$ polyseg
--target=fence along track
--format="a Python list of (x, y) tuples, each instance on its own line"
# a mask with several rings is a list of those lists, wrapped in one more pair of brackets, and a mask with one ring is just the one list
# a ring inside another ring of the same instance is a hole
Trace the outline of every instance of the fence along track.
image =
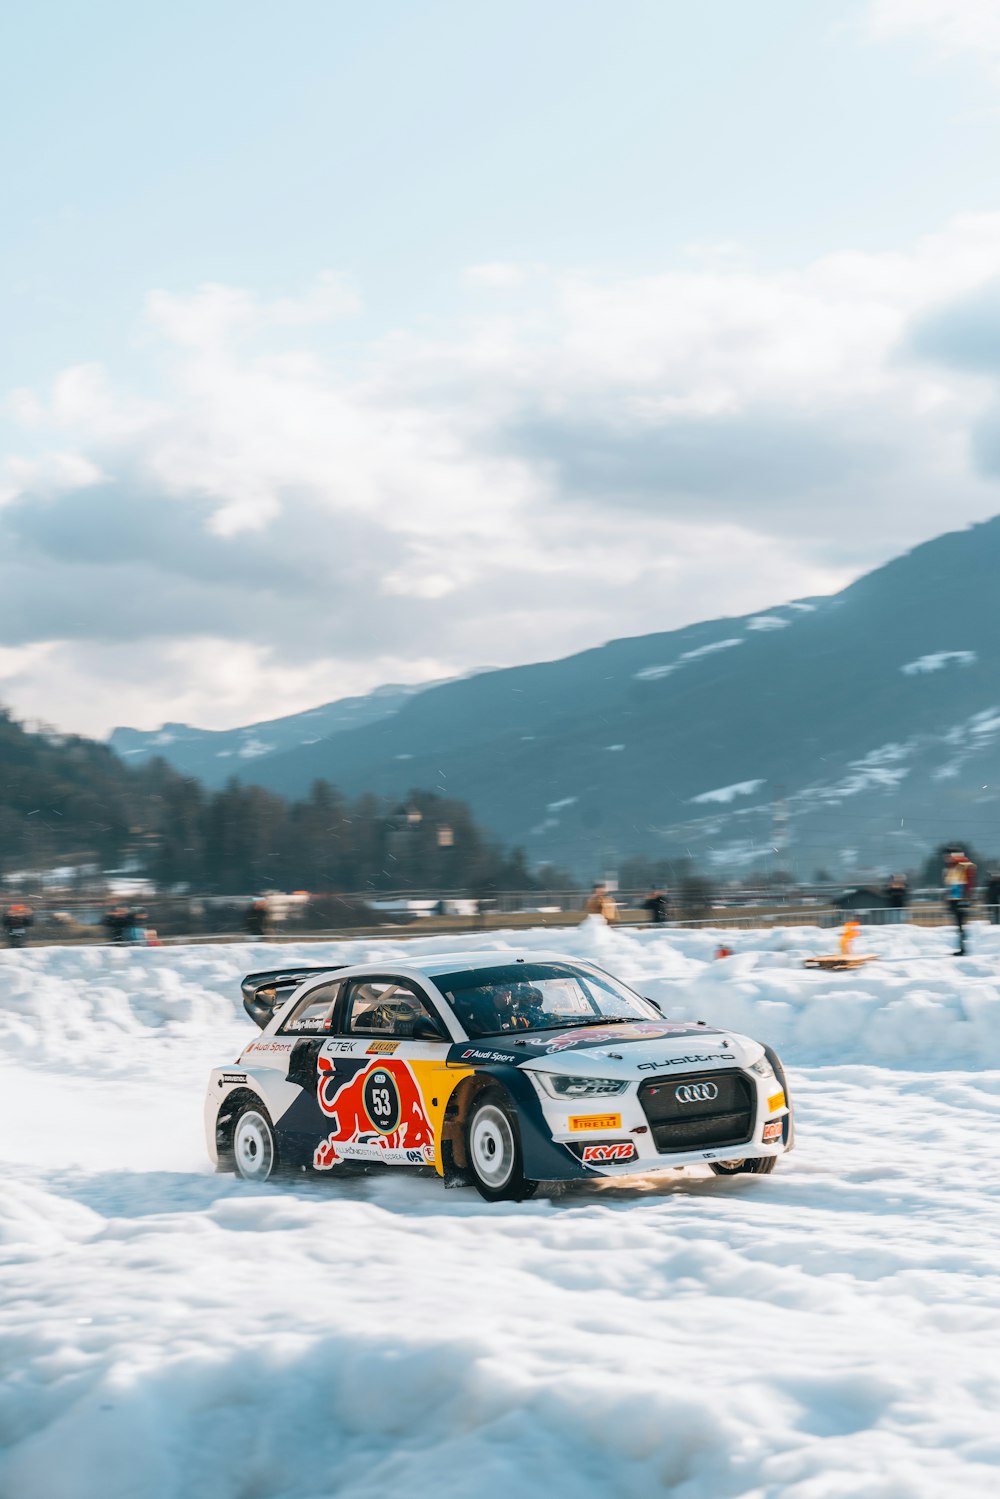
[[(389, 922), (367, 926), (347, 926), (307, 931), (285, 926), (260, 937), (249, 937), (244, 930), (179, 934), (159, 937), (159, 946), (242, 944), (256, 943), (268, 945), (303, 944), (377, 937), (398, 942), (435, 936), (487, 934), (530, 928), (568, 929), (580, 925), (586, 918), (583, 912), (484, 912), (476, 916), (428, 917), (404, 924)], [(952, 919), (944, 909), (929, 904), (907, 907), (900, 922), (894, 920), (895, 912), (880, 908), (844, 912), (835, 907), (779, 908), (741, 912), (724, 909), (702, 919), (677, 918), (655, 925), (640, 911), (623, 909), (612, 927), (638, 931), (758, 931), (799, 926), (835, 928), (852, 918), (867, 926), (906, 925), (933, 927), (949, 925)], [(28, 947), (90, 945), (110, 945), (101, 927), (73, 934), (36, 936)]]

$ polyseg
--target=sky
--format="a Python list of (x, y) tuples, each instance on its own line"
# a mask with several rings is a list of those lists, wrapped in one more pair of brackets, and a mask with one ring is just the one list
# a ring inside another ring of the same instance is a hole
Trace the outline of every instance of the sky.
[(265, 719), (375, 687), (571, 653), (598, 643), (831, 591), (921, 540), (1000, 512), (1000, 16), (993, 0), (618, 0), (482, 1), (178, 1), (169, 7), (42, 0), (0, 18), (0, 697), (19, 716), (90, 734), (179, 720), (214, 728)]

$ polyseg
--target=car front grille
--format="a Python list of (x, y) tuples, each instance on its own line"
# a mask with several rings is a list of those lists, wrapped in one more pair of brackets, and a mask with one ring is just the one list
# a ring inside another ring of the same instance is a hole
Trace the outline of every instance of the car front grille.
[(664, 1153), (689, 1149), (724, 1147), (746, 1143), (754, 1134), (756, 1091), (744, 1073), (735, 1070), (651, 1078), (641, 1084), (638, 1095), (658, 1151)]

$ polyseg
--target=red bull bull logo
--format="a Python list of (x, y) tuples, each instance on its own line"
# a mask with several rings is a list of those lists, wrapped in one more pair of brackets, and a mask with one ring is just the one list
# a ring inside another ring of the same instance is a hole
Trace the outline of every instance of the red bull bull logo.
[(407, 1063), (395, 1059), (376, 1062), (345, 1080), (339, 1079), (328, 1058), (320, 1055), (317, 1096), (322, 1111), (331, 1121), (330, 1133), (314, 1152), (314, 1168), (329, 1169), (342, 1159), (370, 1159), (396, 1163), (429, 1164), (434, 1160), (434, 1137), (415, 1078)]
[(571, 1030), (553, 1039), (545, 1048), (548, 1053), (556, 1052), (584, 1044), (588, 1046), (602, 1044), (612, 1040), (619, 1041), (658, 1039), (674, 1030), (688, 1027), (676, 1027), (657, 1022), (634, 1021), (627, 1024)]

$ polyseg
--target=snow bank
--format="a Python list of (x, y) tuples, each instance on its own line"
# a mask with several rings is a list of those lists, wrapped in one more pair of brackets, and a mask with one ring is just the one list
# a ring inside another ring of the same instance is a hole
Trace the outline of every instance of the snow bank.
[[(702, 1019), (759, 1037), (777, 1046), (793, 1063), (809, 1065), (849, 1062), (939, 1069), (1000, 1065), (1000, 930), (974, 923), (970, 957), (952, 958), (950, 928), (926, 929), (904, 925), (864, 930), (856, 951), (875, 953), (879, 961), (852, 973), (821, 973), (803, 968), (804, 957), (834, 949), (837, 934), (815, 928), (794, 927), (755, 932), (608, 927), (598, 919), (569, 930), (543, 928), (398, 941), (367, 938), (326, 943), (242, 944), (145, 949), (37, 948), (0, 954), (0, 1048), (25, 1063), (59, 1062), (66, 1071), (143, 1072), (155, 1061), (149, 1046), (188, 1049), (193, 1038), (213, 1037), (227, 1054), (248, 1026), (238, 985), (245, 972), (286, 963), (401, 961), (416, 954), (516, 948), (553, 950), (594, 960), (654, 999), (673, 1017)], [(714, 961), (721, 940), (734, 950), (734, 957)]]
[(420, 1173), (250, 1186), (206, 1169), (200, 1106), (208, 1066), (234, 1053), (248, 1029), (237, 986), (244, 971), (298, 958), (311, 963), (479, 947), (482, 937), (138, 950), (35, 949), (0, 956), (0, 1499), (381, 1499), (390, 1494), (481, 1499), (641, 1499), (664, 1492), (686, 1499), (984, 1499), (1000, 1489), (1000, 1444), (995, 1435), (1000, 1189), (994, 1164), (1000, 1093), (995, 1034), (1000, 1013), (1000, 933), (974, 928), (974, 958), (946, 958), (947, 934), (893, 927), (862, 935), (881, 961), (851, 976), (806, 972), (801, 956), (829, 948), (830, 934), (806, 929), (724, 935), (735, 956), (713, 962), (719, 932), (615, 931), (594, 920), (571, 932), (501, 933), (490, 944), (574, 952), (595, 959), (678, 1013), (730, 1024), (777, 1043), (792, 1064), (799, 1146), (771, 1177), (719, 1180), (699, 1173), (587, 1187), (499, 1208)]

